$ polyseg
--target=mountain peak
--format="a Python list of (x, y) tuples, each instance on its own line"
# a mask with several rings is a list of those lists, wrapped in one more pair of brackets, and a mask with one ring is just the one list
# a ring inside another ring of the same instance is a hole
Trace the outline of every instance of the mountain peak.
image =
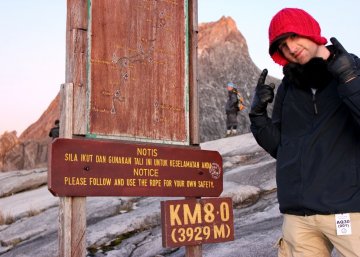
[(204, 50), (208, 48), (211, 48), (219, 44), (223, 44), (227, 42), (235, 42), (240, 43), (241, 47), (245, 47), (244, 51), (248, 52), (246, 41), (245, 39), (238, 29), (235, 21), (230, 17), (222, 16), (218, 21), (205, 23), (199, 23), (199, 30), (200, 32), (198, 38), (198, 54), (201, 55)]

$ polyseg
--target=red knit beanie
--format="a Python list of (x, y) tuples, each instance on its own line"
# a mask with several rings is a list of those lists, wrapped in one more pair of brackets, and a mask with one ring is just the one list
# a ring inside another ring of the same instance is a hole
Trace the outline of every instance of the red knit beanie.
[(269, 30), (269, 53), (273, 60), (278, 64), (284, 66), (289, 62), (277, 51), (278, 44), (281, 38), (285, 35), (290, 33), (294, 33), (301, 36), (308, 38), (316, 43), (320, 45), (324, 45), (327, 43), (327, 39), (321, 36), (321, 30), (319, 25), (317, 21), (309, 14), (303, 10), (295, 8), (284, 8), (277, 13), (272, 19), (270, 23)]

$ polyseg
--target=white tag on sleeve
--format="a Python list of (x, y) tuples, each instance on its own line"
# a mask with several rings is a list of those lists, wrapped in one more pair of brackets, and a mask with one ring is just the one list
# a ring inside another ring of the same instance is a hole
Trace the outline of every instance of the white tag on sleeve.
[(350, 235), (352, 234), (351, 227), (350, 213), (346, 213), (344, 214), (335, 214), (336, 225), (337, 235)]

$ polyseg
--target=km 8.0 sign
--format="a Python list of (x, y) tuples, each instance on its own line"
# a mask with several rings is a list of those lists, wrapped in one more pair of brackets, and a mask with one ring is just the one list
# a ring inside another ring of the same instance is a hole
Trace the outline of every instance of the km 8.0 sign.
[(203, 199), (193, 199), (179, 200), (161, 201), (162, 229), (163, 247), (175, 247), (189, 245), (197, 245), (205, 243), (216, 243), (234, 240), (233, 211), (231, 198), (207, 198)]

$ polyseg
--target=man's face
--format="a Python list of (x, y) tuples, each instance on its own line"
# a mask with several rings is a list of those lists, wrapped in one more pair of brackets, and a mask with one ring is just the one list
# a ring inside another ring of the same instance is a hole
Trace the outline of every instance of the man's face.
[(298, 63), (302, 65), (306, 63), (311, 59), (315, 57), (319, 57), (319, 45), (307, 38), (293, 34), (279, 43), (278, 50), (287, 60), (292, 63)]

